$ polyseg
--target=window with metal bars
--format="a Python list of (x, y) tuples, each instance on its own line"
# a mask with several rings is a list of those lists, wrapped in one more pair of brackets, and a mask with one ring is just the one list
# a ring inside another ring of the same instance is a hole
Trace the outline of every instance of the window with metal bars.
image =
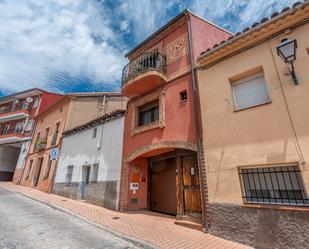
[(281, 205), (302, 206), (309, 206), (309, 200), (306, 193), (302, 177), (301, 176), (301, 172), (298, 166), (282, 166), (280, 167), (270, 167), (248, 168), (243, 168), (239, 170), (239, 173), (243, 190), (243, 195), (242, 197), (245, 203)]

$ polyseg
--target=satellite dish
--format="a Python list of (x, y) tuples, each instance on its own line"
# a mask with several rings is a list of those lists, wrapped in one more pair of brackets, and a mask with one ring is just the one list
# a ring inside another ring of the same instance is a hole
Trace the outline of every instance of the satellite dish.
[(31, 97), (27, 97), (26, 100), (26, 102), (31, 103), (33, 102), (33, 98)]

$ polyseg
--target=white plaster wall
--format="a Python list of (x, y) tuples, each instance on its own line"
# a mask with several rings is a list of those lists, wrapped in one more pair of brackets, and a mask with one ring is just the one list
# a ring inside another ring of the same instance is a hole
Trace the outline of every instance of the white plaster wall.
[(23, 142), (20, 152), (18, 160), (16, 165), (16, 169), (22, 169), (24, 165), (25, 159), (28, 153), (30, 144), (31, 144), (31, 140)]
[(0, 149), (0, 171), (14, 172), (19, 155), (20, 151), (20, 149), (10, 147), (6, 146), (1, 146)]
[[(91, 165), (99, 162), (98, 181), (118, 181), (119, 185), (121, 165), (122, 155), (123, 138), (124, 118), (122, 117), (100, 125), (96, 127), (97, 129), (97, 134), (96, 138), (93, 138), (93, 128), (88, 129), (83, 131), (63, 138), (63, 141), (55, 179), (55, 183), (62, 183), (66, 181), (67, 168), (70, 164), (74, 166), (72, 178), (72, 182), (80, 182), (82, 178), (82, 165)], [(100, 149), (97, 147), (101, 143)]]

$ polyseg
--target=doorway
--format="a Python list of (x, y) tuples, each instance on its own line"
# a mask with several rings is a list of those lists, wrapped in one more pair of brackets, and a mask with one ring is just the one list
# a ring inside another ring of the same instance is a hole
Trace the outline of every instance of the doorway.
[(40, 179), (40, 176), (43, 162), (43, 158), (39, 158), (38, 161), (37, 166), (33, 180), (33, 186), (36, 187), (37, 187), (39, 179)]
[(187, 219), (196, 221), (201, 220), (202, 214), (200, 190), (200, 183), (198, 165), (196, 152), (182, 150), (178, 150), (175, 152), (166, 154), (153, 158), (149, 159), (149, 179), (148, 194), (149, 192), (148, 206), (151, 211), (163, 213), (177, 216), (178, 219)]
[(176, 215), (176, 165), (175, 158), (169, 158), (169, 159), (152, 162), (150, 166), (150, 177), (151, 175), (150, 182), (150, 210), (152, 211), (164, 213), (174, 215)]
[(82, 175), (81, 190), (81, 194), (80, 192), (81, 199), (85, 199), (85, 197), (89, 183), (90, 173), (90, 167), (88, 164), (87, 166), (83, 166), (82, 169)]
[(199, 182), (199, 173), (198, 168), (197, 159), (195, 155), (190, 155), (186, 156), (181, 156), (181, 169), (182, 173), (181, 178), (182, 197), (183, 197), (182, 201), (183, 203), (181, 204), (183, 209), (182, 214), (183, 216), (194, 217), (201, 217), (202, 208), (201, 207), (200, 185)]

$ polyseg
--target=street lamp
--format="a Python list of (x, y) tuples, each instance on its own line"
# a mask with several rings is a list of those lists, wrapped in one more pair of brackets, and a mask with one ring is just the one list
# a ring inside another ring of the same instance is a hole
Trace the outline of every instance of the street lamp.
[(283, 39), (280, 44), (277, 47), (276, 46), (278, 55), (282, 58), (285, 63), (289, 63), (291, 66), (290, 72), (293, 79), (294, 84), (297, 85), (298, 85), (298, 80), (295, 73), (294, 66), (294, 62), (296, 59), (296, 55), (297, 43), (296, 39), (291, 40), (289, 39)]

